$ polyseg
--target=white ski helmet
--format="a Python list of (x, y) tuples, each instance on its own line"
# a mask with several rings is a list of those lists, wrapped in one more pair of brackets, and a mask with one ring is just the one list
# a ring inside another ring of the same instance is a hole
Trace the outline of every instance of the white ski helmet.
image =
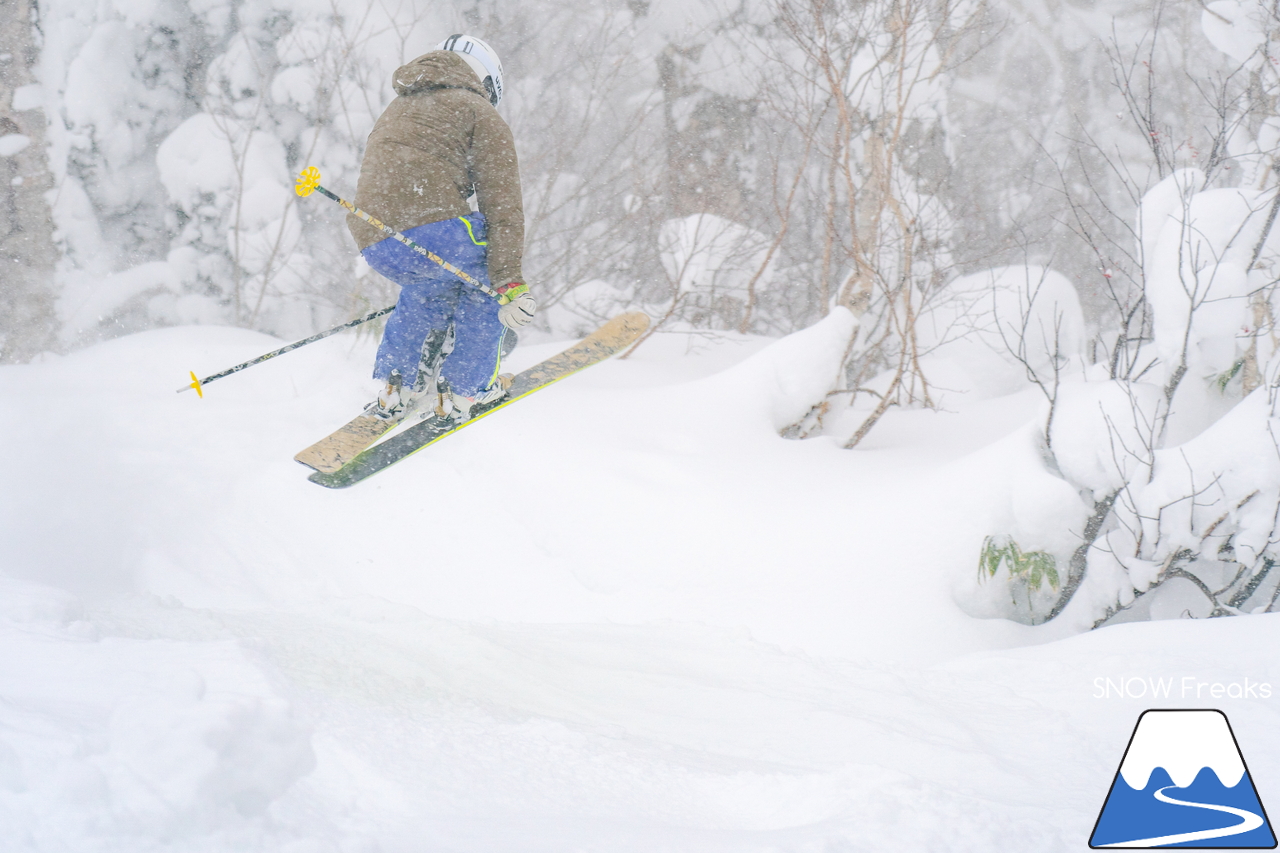
[(457, 52), (475, 72), (488, 92), (491, 103), (495, 106), (500, 102), (503, 92), (503, 72), (501, 63), (497, 54), (486, 42), (476, 37), (462, 34), (455, 34), (444, 40), (436, 49)]

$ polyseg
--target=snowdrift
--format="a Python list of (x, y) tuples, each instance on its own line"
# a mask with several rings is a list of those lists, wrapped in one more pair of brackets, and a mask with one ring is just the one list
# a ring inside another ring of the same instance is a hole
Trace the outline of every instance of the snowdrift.
[[(27, 366), (0, 368), (0, 432), (14, 449), (0, 492), (0, 830), (13, 850), (421, 850), (597, 850), (1076, 849), (1084, 843), (1142, 699), (1095, 699), (1095, 678), (1147, 673), (1280, 682), (1271, 654), (1276, 618), (1126, 626), (1053, 642), (1067, 630), (974, 618), (957, 605), (957, 579), (972, 579), (981, 538), (1002, 522), (1055, 509), (1030, 474), (1035, 450), (1026, 436), (1040, 405), (1030, 394), (982, 401), (958, 412), (891, 412), (866, 450), (845, 452), (833, 440), (783, 441), (776, 431), (807, 410), (837, 367), (854, 320), (842, 311), (784, 341), (659, 335), (629, 360), (609, 362), (539, 393), (358, 487), (337, 493), (310, 485), (291, 454), (355, 412), (371, 393), (372, 340), (338, 336), (209, 387), (204, 400), (174, 392), (189, 369), (204, 374), (280, 345), (261, 334), (206, 327), (147, 332)], [(1260, 778), (1280, 761), (1280, 746), (1245, 735), (1275, 721), (1269, 704), (1240, 701), (1229, 712)], [(516, 370), (559, 349), (542, 343), (513, 355)]]

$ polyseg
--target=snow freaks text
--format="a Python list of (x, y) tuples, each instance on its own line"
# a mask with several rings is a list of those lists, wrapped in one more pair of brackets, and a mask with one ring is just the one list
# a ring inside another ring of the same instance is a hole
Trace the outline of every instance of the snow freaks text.
[(1118, 678), (1100, 677), (1093, 679), (1093, 699), (1270, 699), (1273, 695), (1272, 685), (1267, 682), (1259, 682), (1246, 678), (1235, 681), (1206, 681), (1194, 676), (1170, 677), (1131, 676)]

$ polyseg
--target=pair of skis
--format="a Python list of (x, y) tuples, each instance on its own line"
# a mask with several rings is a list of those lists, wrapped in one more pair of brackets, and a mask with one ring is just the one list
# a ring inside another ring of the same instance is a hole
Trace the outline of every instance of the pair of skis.
[[(298, 462), (315, 469), (308, 479), (325, 487), (344, 488), (363, 480), (477, 420), (560, 379), (610, 357), (638, 339), (649, 326), (649, 317), (636, 311), (615, 317), (574, 346), (516, 376), (504, 397), (488, 405), (472, 408), (472, 417), (461, 423), (439, 416), (412, 419), (393, 425), (364, 413), (294, 457)], [(300, 198), (318, 192), (462, 280), (505, 304), (506, 298), (457, 267), (320, 185), (321, 173), (313, 166), (298, 175), (295, 189)], [(192, 382), (178, 391), (193, 389), (203, 397), (202, 385), (392, 311), (393, 306), (363, 317), (201, 380), (191, 373)]]
[(410, 418), (405, 422), (392, 426), (370, 415), (360, 415), (330, 435), (296, 455), (295, 460), (314, 469), (310, 481), (329, 488), (343, 488), (354, 485), (482, 418), (559, 380), (608, 358), (637, 340), (649, 326), (649, 318), (644, 313), (634, 312), (615, 317), (572, 347), (516, 375), (506, 395), (493, 403), (475, 408), (470, 419), (460, 423), (436, 416), (429, 410), (425, 419)]

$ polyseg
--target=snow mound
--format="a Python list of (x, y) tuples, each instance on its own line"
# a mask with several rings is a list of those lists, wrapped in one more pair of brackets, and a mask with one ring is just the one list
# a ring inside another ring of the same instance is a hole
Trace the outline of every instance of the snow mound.
[(0, 578), (0, 696), (0, 822), (13, 805), (27, 812), (26, 829), (55, 849), (83, 849), (83, 838), (110, 834), (122, 842), (208, 834), (259, 815), (316, 765), (309, 728), (296, 717), (292, 706), (238, 642), (199, 642), (102, 636), (77, 598), (46, 587)]
[(759, 423), (767, 423), (772, 430), (780, 430), (800, 419), (834, 387), (839, 370), (858, 322), (847, 308), (837, 307), (826, 317), (811, 327), (783, 338), (735, 366), (707, 380), (696, 388), (696, 393), (729, 397), (737, 400), (741, 406), (739, 418)]
[(952, 389), (985, 398), (1014, 393), (1027, 385), (1029, 370), (1051, 383), (1055, 358), (1062, 367), (1081, 354), (1085, 333), (1083, 315), (1074, 286), (1064, 275), (1045, 268), (1032, 266), (998, 268), (957, 278), (946, 287), (945, 297), (924, 310), (917, 325), (918, 345), (928, 359), (927, 372), (943, 368)]

